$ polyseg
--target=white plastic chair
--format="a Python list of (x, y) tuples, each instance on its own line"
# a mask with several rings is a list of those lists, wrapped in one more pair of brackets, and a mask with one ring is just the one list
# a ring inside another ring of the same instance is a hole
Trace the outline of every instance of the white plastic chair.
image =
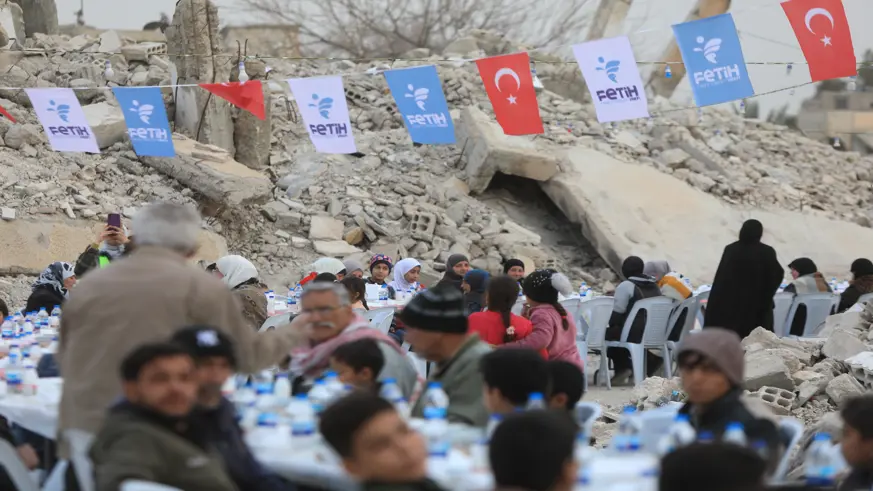
[(869, 293), (861, 295), (856, 303), (865, 304), (872, 299), (873, 299), (873, 293)]
[(789, 335), (793, 319), (799, 306), (803, 304), (806, 308), (806, 316), (801, 337), (809, 337), (813, 336), (817, 333), (819, 328), (835, 310), (839, 303), (839, 296), (832, 293), (814, 293), (810, 294), (800, 294), (795, 296), (782, 328), (783, 336)]
[(157, 483), (137, 480), (125, 480), (120, 487), (120, 491), (183, 491), (181, 489)]
[(71, 429), (64, 431), (63, 437), (69, 445), (71, 456), (70, 461), (74, 468), (75, 472), (81, 491), (95, 491), (95, 486), (93, 478), (93, 466), (88, 454), (91, 444), (94, 439), (94, 435), (90, 433), (80, 430)]
[(259, 329), (259, 332), (264, 332), (270, 329), (273, 329), (281, 325), (289, 323), (292, 313), (287, 313), (276, 315), (268, 318), (262, 325)]
[(656, 452), (658, 444), (674, 423), (677, 414), (683, 404), (669, 404), (656, 408), (636, 413), (634, 416), (639, 418), (641, 431), (640, 432), (640, 442), (643, 449), (652, 453)]
[(705, 316), (705, 306), (708, 301), (710, 294), (710, 290), (708, 290), (693, 297), (698, 300), (698, 305), (699, 305), (697, 313), (697, 320), (701, 328), (704, 326)]
[(377, 329), (386, 334), (389, 332), (392, 321), (395, 314), (395, 309), (390, 307), (386, 308), (379, 308), (367, 311), (364, 316), (370, 323), (372, 327)]
[(794, 293), (778, 292), (774, 297), (773, 319), (774, 333), (777, 337), (785, 337), (785, 332), (784, 327), (794, 299)]
[[(601, 368), (600, 373), (605, 375), (608, 388), (610, 387), (608, 373), (608, 362), (604, 340), (606, 331), (613, 307), (614, 297), (595, 297), (580, 303), (579, 310), (580, 314), (577, 323), (577, 347), (583, 362), (586, 367), (589, 350), (596, 350), (601, 352)], [(584, 391), (588, 389), (587, 373), (584, 379)]]
[(517, 315), (521, 315), (526, 301), (525, 301), (524, 297), (520, 297), (516, 302), (512, 308), (510, 313)]
[(64, 491), (65, 487), (65, 476), (68, 465), (68, 461), (64, 460), (57, 461), (43, 484), (42, 491)]
[(406, 356), (418, 373), (423, 379), (427, 379), (428, 365), (427, 361), (422, 358), (418, 356), (413, 352), (407, 350)]
[(602, 416), (602, 408), (600, 404), (595, 402), (578, 402), (574, 410), (577, 421), (581, 422), (582, 430), (590, 439), (593, 433), (593, 424)]
[(0, 464), (6, 471), (18, 491), (39, 491), (39, 487), (31, 476), (29, 471), (19, 457), (17, 451), (11, 444), (4, 440), (0, 439)]
[[(667, 378), (672, 378), (672, 364), (677, 346), (689, 331), (693, 330), (701, 304), (702, 299), (699, 297), (691, 297), (679, 303), (671, 315), (668, 322), (667, 341), (666, 343), (668, 351), (665, 355), (664, 359), (665, 365), (669, 363), (669, 369), (667, 372)], [(677, 338), (674, 341), (669, 338), (677, 327), (677, 324), (683, 312), (687, 312), (685, 319)]]
[(771, 482), (775, 484), (783, 482), (788, 472), (789, 461), (794, 450), (799, 446), (804, 433), (804, 426), (802, 422), (794, 418), (786, 417), (782, 417), (779, 422), (778, 427), (780, 435), (788, 441), (779, 463), (771, 478)]
[(561, 301), (560, 303), (567, 313), (569, 313), (574, 320), (579, 319), (580, 305), (582, 302), (582, 298), (571, 298)]
[[(605, 346), (624, 348), (628, 350), (631, 356), (635, 386), (639, 385), (646, 376), (646, 349), (658, 349), (662, 351), (663, 356), (667, 356), (668, 351), (666, 343), (667, 339), (668, 320), (676, 302), (671, 298), (660, 296), (636, 301), (625, 322), (621, 336), (620, 341), (606, 341)], [(640, 344), (627, 342), (635, 317), (641, 311), (646, 311), (646, 322)], [(668, 360), (664, 359), (665, 372), (670, 370)], [(608, 376), (608, 372), (601, 371), (602, 375)]]

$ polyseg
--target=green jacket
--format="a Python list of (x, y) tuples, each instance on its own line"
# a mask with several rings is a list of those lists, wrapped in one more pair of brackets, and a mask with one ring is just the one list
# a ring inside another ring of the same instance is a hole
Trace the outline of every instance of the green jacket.
[[(447, 415), (449, 422), (461, 423), (474, 426), (483, 427), (487, 425), (489, 417), (488, 412), (483, 404), (483, 378), (480, 371), (480, 358), (491, 351), (489, 345), (481, 341), (477, 335), (472, 334), (451, 359), (438, 365), (436, 371), (429, 377), (428, 382), (440, 382), (449, 399), (449, 404)], [(416, 417), (423, 417), (424, 397), (418, 399), (412, 413)]]
[(403, 483), (385, 483), (365, 482), (361, 484), (362, 491), (445, 491), (433, 481), (429, 479), (425, 479), (419, 482)]
[(96, 491), (118, 491), (125, 480), (144, 480), (178, 488), (187, 491), (237, 491), (236, 487), (227, 474), (218, 456), (174, 432), (166, 425), (128, 403), (123, 403), (111, 409), (102, 428), (97, 434), (90, 451), (94, 470)]

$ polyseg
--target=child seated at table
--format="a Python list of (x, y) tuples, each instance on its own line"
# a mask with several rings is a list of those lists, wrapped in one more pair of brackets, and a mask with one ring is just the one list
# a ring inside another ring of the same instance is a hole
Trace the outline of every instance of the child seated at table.
[(584, 374), (577, 364), (561, 360), (551, 360), (545, 363), (549, 372), (550, 390), (548, 401), (548, 407), (552, 409), (561, 410), (572, 412), (584, 394)]
[(378, 394), (382, 384), (377, 380), (385, 362), (384, 357), (376, 341), (370, 338), (364, 338), (340, 345), (333, 353), (330, 361), (331, 369), (337, 373), (339, 379), (343, 384), (350, 385), (354, 388)]
[(554, 412), (538, 410), (509, 415), (495, 430), (489, 443), (489, 458), (494, 478), (496, 490), (557, 491), (572, 491), (576, 483), (578, 466), (574, 458), (574, 446), (576, 435), (575, 426), (566, 418)]
[(536, 351), (526, 348), (512, 348), (508, 349), (499, 349), (485, 355), (481, 358), (480, 367), (484, 382), (483, 393), (483, 405), (493, 414), (509, 414), (524, 408), (529, 401), (531, 394), (537, 393), (544, 398), (548, 392), (549, 374), (546, 362)]
[(410, 428), (391, 403), (374, 394), (366, 392), (355, 392), (337, 401), (325, 409), (320, 418), (319, 429), (324, 439), (341, 457), (343, 466), (350, 476), (359, 481), (362, 491), (443, 491), (438, 485), (427, 478), (427, 447), (422, 435)]

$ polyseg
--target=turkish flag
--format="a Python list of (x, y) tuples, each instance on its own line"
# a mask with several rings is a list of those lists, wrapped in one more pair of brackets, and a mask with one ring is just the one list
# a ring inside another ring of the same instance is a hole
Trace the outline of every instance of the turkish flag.
[(841, 0), (790, 0), (781, 4), (795, 33), (809, 66), (812, 82), (857, 75), (857, 65), (848, 21)]
[(544, 130), (540, 115), (530, 67), (529, 57), (527, 52), (493, 57), (477, 60), (477, 66), (497, 119), (505, 134), (510, 135), (543, 134)]
[(16, 121), (1, 105), (0, 108), (0, 114), (8, 119), (13, 123), (16, 123)]
[(234, 82), (210, 84), (199, 84), (202, 88), (240, 108), (249, 111), (261, 120), (265, 120), (265, 114), (264, 97), (261, 82), (257, 80), (250, 80), (242, 83), (238, 82)]

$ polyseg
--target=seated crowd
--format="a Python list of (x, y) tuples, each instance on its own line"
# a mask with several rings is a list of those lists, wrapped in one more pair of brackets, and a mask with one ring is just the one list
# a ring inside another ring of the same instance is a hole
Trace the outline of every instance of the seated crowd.
[[(581, 427), (576, 413), (585, 385), (583, 355), (576, 346), (580, 325), (558, 300), (573, 291), (568, 277), (554, 270), (527, 271), (522, 260), (508, 260), (501, 276), (472, 268), (467, 257), (455, 253), (446, 260), (444, 276), (430, 289), (421, 284), (421, 262), (411, 257), (396, 262), (386, 255), (373, 255), (366, 267), (358, 261), (320, 258), (303, 279), (298, 311), (288, 324), (258, 333), (268, 316), (266, 289), (254, 264), (241, 256), (224, 256), (203, 271), (182, 266), (196, 254), (200, 217), (192, 208), (162, 202), (144, 207), (133, 219), (136, 247), (125, 228), (107, 227), (75, 264), (54, 262), (34, 284), (27, 310), (63, 306), (59, 346), (40, 376), (64, 376), (60, 413), (58, 452), (61, 459), (70, 457), (69, 429), (95, 434), (90, 451), (97, 491), (115, 491), (127, 480), (146, 480), (186, 490), (291, 490), (298, 486), (266, 469), (247, 446), (234, 406), (221, 392), (230, 376), (276, 367), (290, 376), (293, 394), (304, 394), (331, 371), (352, 391), (323, 410), (318, 425), (325, 442), (339, 455), (344, 469), (368, 491), (441, 490), (427, 475), (427, 445), (393, 404), (379, 396), (385, 383), (396, 383), (416, 419), (424, 417), (426, 386), (438, 382), (448, 398), (447, 421), (484, 429), (492, 421), (501, 421), (490, 436), (489, 461), (497, 490), (570, 491), (578, 484), (578, 463), (573, 453)], [(752, 306), (771, 302), (783, 272), (772, 249), (761, 243), (761, 225), (752, 219), (743, 226), (739, 241), (726, 247), (712, 288), (704, 329), (685, 334), (675, 355), (686, 403), (679, 409), (697, 432), (719, 439), (730, 424), (740, 423), (754, 451), (722, 444), (697, 444), (672, 452), (663, 459), (660, 490), (710, 489), (733, 491), (764, 489), (765, 477), (774, 471), (786, 448), (776, 417), (743, 396), (744, 354), (741, 339), (749, 324), (766, 325), (766, 311), (733, 312), (752, 297)], [(659, 296), (681, 302), (692, 296), (691, 284), (664, 261), (647, 262), (635, 255), (624, 259), (605, 339), (640, 341), (646, 321), (645, 312), (630, 320), (636, 302)], [(854, 470), (841, 491), (873, 487), (873, 398), (865, 395), (842, 408), (846, 426), (841, 450)], [(388, 333), (372, 327), (367, 318), (367, 285), (385, 286), (390, 299), (417, 293), (400, 309)], [(789, 264), (794, 280), (784, 291), (797, 294), (832, 290), (809, 258), (799, 258)], [(839, 310), (849, 309), (861, 295), (873, 292), (873, 263), (863, 258), (852, 263), (853, 282), (843, 295)], [(31, 469), (49, 457), (37, 454), (26, 432), (0, 426), (0, 438), (12, 443)], [(603, 354), (613, 361), (615, 383), (628, 378), (632, 362), (626, 349), (610, 348)], [(748, 276), (752, 291), (734, 292), (740, 273)], [(407, 353), (411, 352), (431, 365), (425, 373), (416, 368)], [(649, 352), (648, 371), (658, 370), (664, 360)], [(78, 489), (73, 466), (68, 469), (67, 490)], [(522, 294), (524, 303), (521, 316), (512, 312)], [(699, 487), (712, 476), (723, 476), (710, 486)]]

